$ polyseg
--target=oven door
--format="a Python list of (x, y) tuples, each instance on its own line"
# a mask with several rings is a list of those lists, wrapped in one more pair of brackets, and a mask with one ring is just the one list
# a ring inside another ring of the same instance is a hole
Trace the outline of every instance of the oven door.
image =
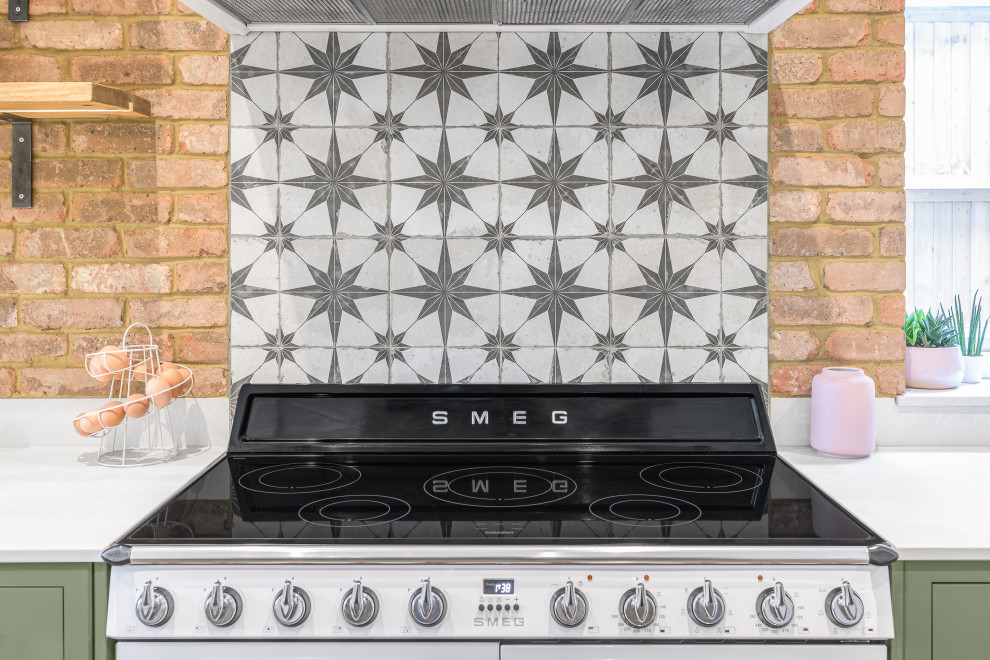
[(181, 641), (177, 642), (118, 642), (116, 649), (116, 660), (274, 660), (380, 660), (499, 660), (499, 643), (423, 642), (370, 642), (356, 643), (334, 642), (300, 642), (296, 641), (276, 642)]
[(656, 660), (660, 657), (664, 660), (793, 660), (797, 658), (803, 660), (887, 660), (887, 646), (882, 644), (765, 644), (726, 643), (722, 644), (686, 644), (673, 645), (642, 644), (632, 645), (589, 645), (579, 644), (556, 645), (522, 644), (518, 645), (502, 644), (501, 649), (501, 660)]

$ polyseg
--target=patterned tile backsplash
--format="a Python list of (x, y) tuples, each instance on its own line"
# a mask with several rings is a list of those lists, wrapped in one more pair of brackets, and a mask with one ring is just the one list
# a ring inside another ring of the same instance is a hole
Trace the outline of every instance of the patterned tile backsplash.
[(231, 227), (232, 393), (246, 382), (703, 382), (767, 380), (767, 55), (765, 37), (736, 34), (417, 33), (413, 34), (264, 33), (232, 38)]

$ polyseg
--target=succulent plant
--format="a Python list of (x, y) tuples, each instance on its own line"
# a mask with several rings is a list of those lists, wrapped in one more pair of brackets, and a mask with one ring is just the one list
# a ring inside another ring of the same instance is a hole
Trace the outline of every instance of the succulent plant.
[(939, 348), (948, 347), (957, 345), (957, 332), (952, 315), (946, 313), (944, 308), (940, 307), (938, 314), (934, 316), (931, 311), (916, 310), (907, 316), (904, 327), (907, 347)]
[(982, 298), (977, 299), (978, 291), (973, 296), (970, 315), (969, 331), (967, 335), (962, 309), (960, 296), (955, 295), (953, 315), (952, 316), (955, 334), (964, 356), (977, 356), (981, 355), (989, 321), (984, 321), (981, 329), (980, 324), (982, 316)]

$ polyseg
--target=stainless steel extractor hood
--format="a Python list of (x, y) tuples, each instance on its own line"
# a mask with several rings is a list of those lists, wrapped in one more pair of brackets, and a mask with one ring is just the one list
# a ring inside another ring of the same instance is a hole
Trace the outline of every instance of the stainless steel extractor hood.
[(757, 33), (768, 33), (804, 6), (808, 0), (185, 0), (185, 4), (231, 34), (277, 30), (398, 31), (451, 30), (456, 31), (535, 30), (614, 31), (737, 31)]

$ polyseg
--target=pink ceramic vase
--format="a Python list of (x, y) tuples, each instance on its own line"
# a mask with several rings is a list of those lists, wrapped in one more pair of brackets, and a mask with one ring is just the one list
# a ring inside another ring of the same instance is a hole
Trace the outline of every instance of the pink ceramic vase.
[(825, 454), (844, 457), (866, 457), (875, 449), (875, 386), (873, 380), (864, 374), (862, 369), (847, 367), (827, 367), (812, 380), (811, 413), (811, 444), (814, 449)]

